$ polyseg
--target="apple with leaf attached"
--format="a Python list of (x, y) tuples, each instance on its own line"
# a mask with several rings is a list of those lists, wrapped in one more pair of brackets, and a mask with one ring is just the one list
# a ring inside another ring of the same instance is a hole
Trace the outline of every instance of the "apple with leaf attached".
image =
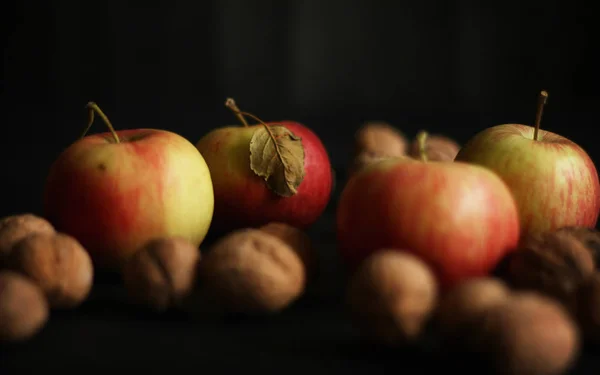
[[(300, 228), (307, 228), (319, 218), (328, 204), (332, 189), (332, 172), (328, 154), (322, 142), (314, 132), (300, 123), (291, 121), (265, 122), (250, 113), (240, 111), (231, 97), (225, 104), (236, 116), (244, 126), (228, 126), (215, 129), (205, 135), (197, 142), (196, 146), (205, 159), (212, 176), (215, 198), (215, 207), (211, 233), (221, 234), (241, 227), (258, 227), (274, 221), (281, 222)], [(250, 126), (244, 117), (252, 118), (258, 123)]]
[(584, 149), (564, 136), (540, 129), (541, 118), (548, 94), (545, 90), (539, 95), (535, 125), (509, 124), (498, 125), (485, 129), (469, 140), (457, 155), (456, 160), (480, 165), (490, 169), (500, 176), (509, 187), (517, 203), (520, 216), (522, 235), (526, 235), (554, 230), (566, 226), (595, 227), (600, 210), (600, 188), (598, 175), (595, 165)]
[[(149, 240), (157, 237), (176, 236), (184, 238), (199, 246), (207, 234), (211, 222), (214, 206), (213, 188), (209, 170), (203, 158), (194, 145), (180, 135), (169, 131), (156, 129), (133, 129), (116, 131), (106, 116), (95, 103), (91, 102), (87, 106), (90, 117), (89, 123), (81, 138), (62, 152), (52, 165), (46, 182), (44, 194), (44, 207), (45, 215), (59, 231), (73, 235), (88, 251), (99, 268), (118, 269), (124, 261)], [(110, 131), (105, 133), (86, 136), (94, 120), (95, 112), (102, 118)]]
[(426, 146), (427, 132), (420, 132), (417, 137), (420, 147), (420, 158), (394, 158), (375, 162), (363, 168), (349, 179), (341, 194), (338, 204), (336, 224), (338, 249), (350, 270), (354, 270), (368, 256), (382, 249), (393, 249), (410, 252), (418, 256), (432, 267), (442, 288), (446, 290), (456, 284), (469, 278), (488, 275), (505, 255), (516, 249), (519, 238), (519, 222), (516, 204), (506, 184), (494, 172), (479, 166), (465, 163), (448, 161), (431, 161), (427, 159)]

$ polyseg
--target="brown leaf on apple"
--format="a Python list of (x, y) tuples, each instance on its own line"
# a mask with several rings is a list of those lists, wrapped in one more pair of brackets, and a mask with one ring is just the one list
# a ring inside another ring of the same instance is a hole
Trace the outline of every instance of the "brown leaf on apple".
[(268, 187), (275, 193), (283, 197), (289, 197), (295, 195), (299, 186), (303, 180), (305, 175), (304, 162), (305, 164), (305, 153), (301, 138), (295, 135), (285, 127), (281, 126), (266, 126), (266, 125), (257, 129), (254, 133), (250, 142), (250, 167), (257, 175), (264, 178)]

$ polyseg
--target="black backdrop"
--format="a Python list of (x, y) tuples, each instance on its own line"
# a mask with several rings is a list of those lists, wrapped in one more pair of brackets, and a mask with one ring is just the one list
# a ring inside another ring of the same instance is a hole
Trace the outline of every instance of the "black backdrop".
[[(223, 105), (226, 96), (233, 96), (242, 108), (269, 120), (292, 119), (304, 122), (321, 136), (338, 168), (346, 162), (351, 134), (364, 120), (379, 119), (390, 121), (413, 136), (420, 127), (451, 135), (462, 142), (479, 129), (503, 122), (533, 122), (536, 97), (541, 88), (549, 91), (550, 95), (542, 126), (578, 141), (597, 161), (600, 155), (590, 134), (596, 121), (600, 97), (596, 91), (599, 81), (596, 31), (593, 12), (582, 3), (545, 0), (488, 2), (468, 1), (360, 1), (356, 0), (252, 1), (116, 1), (87, 2), (20, 0), (5, 3), (2, 13), (5, 28), (2, 115), (4, 183), (9, 195), (18, 195), (21, 199), (5, 199), (6, 212), (39, 208), (39, 192), (48, 165), (58, 152), (79, 136), (85, 121), (84, 103), (95, 99), (119, 128), (158, 127), (176, 131), (194, 142), (213, 127), (236, 122)], [(99, 122), (93, 130), (104, 130)]]
[[(3, 2), (2, 23), (5, 29), (1, 112), (2, 214), (39, 210), (41, 192), (47, 168), (58, 153), (79, 136), (86, 120), (84, 106), (88, 100), (97, 101), (118, 128), (157, 127), (179, 132), (193, 143), (211, 128), (236, 122), (223, 104), (227, 96), (234, 97), (241, 108), (268, 120), (292, 119), (304, 122), (320, 135), (330, 152), (334, 166), (341, 172), (347, 163), (354, 130), (365, 120), (388, 120), (411, 136), (423, 128), (453, 136), (462, 143), (477, 131), (492, 125), (509, 122), (532, 123), (538, 92), (544, 88), (551, 93), (541, 126), (562, 134), (582, 145), (597, 162), (600, 152), (592, 135), (600, 110), (600, 97), (596, 92), (599, 81), (596, 34), (599, 28), (593, 12), (582, 3), (547, 0), (486, 2), (472, 1), (361, 1), (357, 0), (237, 1), (233, 0), (207, 1), (51, 1), (23, 0)], [(42, 365), (57, 364), (55, 355), (78, 356), (98, 366), (103, 362), (93, 354), (112, 349), (117, 362), (178, 359), (156, 351), (173, 345), (198, 361), (217, 361), (209, 355), (198, 357), (194, 338), (184, 335), (196, 331), (241, 358), (256, 354), (245, 344), (253, 337), (278, 340), (282, 331), (292, 329), (300, 337), (308, 336), (300, 323), (311, 322), (338, 339), (312, 339), (308, 345), (323, 356), (343, 342), (337, 312), (285, 317), (268, 327), (240, 326), (225, 329), (233, 336), (217, 338), (223, 332), (213, 327), (196, 328), (126, 323), (119, 314), (109, 324), (96, 321), (106, 308), (91, 304), (94, 314), (53, 324), (37, 346), (46, 356), (35, 359)], [(350, 361), (351, 354), (302, 364), (294, 355), (282, 353), (287, 343), (265, 344), (257, 348), (262, 359), (253, 367), (268, 369), (273, 354), (309, 370), (316, 363), (331, 369), (380, 369)], [(54, 340), (65, 335), (88, 335), (97, 341), (79, 342)], [(135, 357), (127, 355), (128, 348), (137, 346), (149, 352)], [(29, 354), (12, 354), (14, 361), (27, 360)], [(324, 220), (331, 226), (331, 210)], [(237, 361), (226, 361), (233, 371)], [(104, 131), (101, 122), (92, 131)], [(73, 347), (61, 352), (60, 344)], [(280, 350), (269, 355), (267, 347)]]

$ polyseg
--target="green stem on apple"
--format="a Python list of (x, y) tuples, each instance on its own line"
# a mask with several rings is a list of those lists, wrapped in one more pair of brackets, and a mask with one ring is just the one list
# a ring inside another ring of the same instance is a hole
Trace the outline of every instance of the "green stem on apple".
[(426, 147), (426, 143), (428, 135), (429, 134), (425, 131), (420, 131), (416, 136), (416, 138), (419, 150), (419, 154), (422, 161), (427, 162), (428, 160)]
[(248, 127), (249, 125), (244, 116), (244, 113), (240, 111), (235, 102), (233, 98), (228, 98), (225, 103), (225, 106), (231, 110), (232, 111), (233, 111), (236, 116), (243, 125), (244, 127)]
[(548, 92), (544, 90), (542, 90), (538, 98), (537, 108), (536, 115), (534, 131), (533, 139), (536, 141), (538, 140), (538, 135), (541, 121), (544, 107), (546, 103), (548, 96)]
[(94, 121), (95, 114), (98, 114), (105, 123), (109, 129), (116, 143), (120, 143), (120, 140), (114, 128), (108, 118), (95, 102), (90, 101), (85, 105), (88, 110), (89, 116), (89, 120), (86, 128), (81, 136), (81, 138), (85, 137), (90, 128)]

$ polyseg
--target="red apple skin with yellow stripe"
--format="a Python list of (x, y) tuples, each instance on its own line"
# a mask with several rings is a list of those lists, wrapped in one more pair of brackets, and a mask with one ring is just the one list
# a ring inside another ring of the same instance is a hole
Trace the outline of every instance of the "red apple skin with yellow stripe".
[(214, 206), (213, 188), (209, 171), (203, 158), (194, 145), (179, 135), (168, 131), (152, 129), (117, 130), (121, 143), (116, 143), (111, 132), (86, 136), (65, 149), (51, 167), (44, 190), (44, 205), (45, 215), (58, 230), (74, 236), (88, 251), (99, 268), (116, 269), (141, 246), (152, 238), (163, 236), (180, 236), (199, 246), (210, 227)]
[(270, 190), (263, 178), (255, 174), (250, 167), (250, 142), (255, 131), (263, 126), (262, 124), (252, 125), (247, 127), (229, 126), (216, 129), (203, 136), (196, 144), (210, 168), (215, 194), (215, 211), (210, 233), (218, 236), (233, 230), (245, 227), (258, 227), (274, 221), (282, 222), (304, 229), (312, 225), (322, 214), (330, 199), (333, 181), (330, 161), (326, 148), (316, 134), (302, 124), (292, 121), (268, 122), (268, 126), (284, 126), (295, 135), (301, 138), (305, 153), (305, 175), (295, 195), (288, 197), (280, 197)]
[(592, 160), (584, 150), (571, 140), (549, 131), (539, 130), (538, 139), (534, 140), (535, 127), (518, 124), (504, 124), (488, 128), (477, 134), (465, 144), (457, 156), (456, 160), (484, 166), (499, 175), (509, 187), (516, 200), (519, 211), (522, 236), (543, 232), (552, 231), (565, 226), (574, 226), (595, 227), (600, 210), (600, 188), (597, 170)]
[(435, 272), (442, 289), (446, 289), (466, 279), (489, 274), (504, 256), (516, 248), (519, 240), (519, 220), (516, 204), (508, 188), (500, 178), (485, 168), (464, 163), (448, 162), (426, 162), (403, 159), (395, 159), (378, 162), (365, 168), (350, 179), (342, 192), (337, 208), (337, 235), (339, 252), (352, 270), (369, 255), (381, 249), (390, 248), (413, 253), (429, 264)]

